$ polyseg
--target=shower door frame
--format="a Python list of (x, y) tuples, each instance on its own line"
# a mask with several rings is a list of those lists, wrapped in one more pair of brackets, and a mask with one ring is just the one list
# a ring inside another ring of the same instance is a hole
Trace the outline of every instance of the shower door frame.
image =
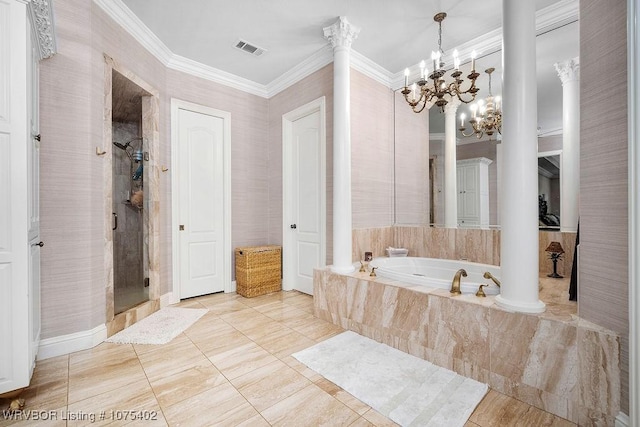
[[(159, 183), (159, 91), (104, 53), (105, 69), (104, 82), (105, 86), (103, 140), (103, 150), (107, 151), (107, 155), (102, 156), (104, 180), (103, 192), (105, 196), (104, 205), (104, 256), (106, 315), (107, 336), (110, 336), (160, 309), (160, 252)], [(141, 126), (143, 139), (143, 151), (148, 152), (148, 158), (145, 162), (143, 180), (145, 184), (145, 196), (143, 215), (144, 234), (148, 244), (148, 252), (149, 300), (133, 308), (116, 315), (114, 300), (114, 276), (112, 219), (113, 187), (112, 153), (113, 145), (112, 115), (113, 95), (112, 79), (114, 70), (147, 92), (149, 96), (142, 96), (142, 115)]]

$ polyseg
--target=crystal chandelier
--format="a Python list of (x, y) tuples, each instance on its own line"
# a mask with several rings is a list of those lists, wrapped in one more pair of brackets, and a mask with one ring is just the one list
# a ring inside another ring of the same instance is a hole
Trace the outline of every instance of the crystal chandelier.
[(415, 113), (420, 113), (431, 101), (443, 111), (447, 101), (444, 96), (457, 97), (462, 103), (468, 103), (473, 101), (479, 89), (475, 86), (475, 82), (479, 75), (475, 70), (475, 50), (472, 54), (471, 73), (466, 77), (471, 81), (467, 90), (461, 89), (465, 81), (461, 79), (460, 62), (457, 51), (453, 52), (454, 71), (450, 74), (453, 80), (447, 83), (444, 78), (445, 73), (444, 66), (444, 52), (441, 47), (442, 37), (442, 22), (447, 15), (443, 12), (435, 15), (434, 20), (439, 24), (438, 35), (438, 52), (432, 52), (433, 73), (429, 73), (424, 60), (420, 64), (421, 75), (419, 80), (408, 87), (409, 68), (405, 69), (405, 79), (404, 86), (401, 92)]
[(489, 75), (489, 95), (486, 99), (486, 105), (484, 100), (479, 100), (477, 104), (469, 105), (472, 115), (469, 121), (472, 127), (471, 132), (465, 133), (466, 129), (464, 121), (465, 119), (465, 113), (461, 114), (460, 119), (461, 123), (459, 129), (463, 136), (468, 137), (475, 134), (479, 140), (484, 134), (488, 135), (490, 140), (496, 131), (501, 135), (502, 113), (500, 107), (500, 97), (493, 97), (491, 89), (491, 73), (496, 70), (492, 67), (484, 71)]

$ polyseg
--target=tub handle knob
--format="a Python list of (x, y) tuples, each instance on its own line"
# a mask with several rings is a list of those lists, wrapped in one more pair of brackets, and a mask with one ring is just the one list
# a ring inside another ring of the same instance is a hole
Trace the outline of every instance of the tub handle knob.
[(359, 270), (359, 272), (366, 272), (366, 267), (365, 269), (364, 262), (362, 261), (360, 261), (361, 266)]
[(377, 276), (375, 272), (375, 270), (379, 267), (372, 267), (370, 275), (371, 277), (375, 277)]
[(490, 286), (486, 284), (480, 284), (477, 293), (476, 291), (476, 296), (479, 297), (486, 297), (486, 293), (484, 292), (483, 287)]

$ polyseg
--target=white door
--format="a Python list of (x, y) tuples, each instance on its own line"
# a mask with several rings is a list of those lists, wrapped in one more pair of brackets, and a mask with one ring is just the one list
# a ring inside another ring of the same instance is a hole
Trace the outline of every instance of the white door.
[(285, 283), (291, 288), (309, 294), (313, 294), (313, 269), (325, 265), (326, 254), (325, 243), (325, 202), (324, 119), (324, 97), (317, 102), (323, 107), (315, 106), (311, 112), (297, 110), (301, 116), (295, 117), (287, 124), (285, 115), (285, 152), (290, 166), (284, 169), (291, 172), (284, 180), (286, 199), (284, 232), (285, 236)]
[(40, 283), (39, 264), (40, 246), (34, 245), (39, 239), (38, 184), (38, 157), (36, 142), (29, 133), (37, 130), (37, 87), (30, 87), (37, 79), (37, 57), (33, 55), (28, 5), (22, 2), (0, 2), (0, 53), (0, 111), (0, 394), (28, 386), (35, 364), (40, 335)]
[(184, 109), (178, 109), (178, 174), (177, 178), (179, 193), (178, 224), (180, 271), (180, 299), (222, 291), (224, 287), (224, 165), (223, 155), (226, 119)]

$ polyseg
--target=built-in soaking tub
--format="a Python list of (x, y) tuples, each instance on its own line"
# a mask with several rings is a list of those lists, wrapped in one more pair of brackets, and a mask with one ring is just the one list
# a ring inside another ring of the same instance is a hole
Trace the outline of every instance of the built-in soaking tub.
[(464, 269), (468, 275), (460, 280), (462, 293), (470, 293), (475, 294), (478, 290), (480, 284), (488, 284), (483, 289), (486, 295), (496, 295), (500, 293), (499, 288), (492, 280), (482, 277), (486, 271), (492, 274), (496, 279), (500, 280), (500, 266), (476, 263), (467, 261), (412, 257), (380, 257), (371, 261), (370, 266), (376, 268), (375, 272), (378, 276), (407, 283), (433, 288), (450, 289), (454, 276), (459, 269)]

